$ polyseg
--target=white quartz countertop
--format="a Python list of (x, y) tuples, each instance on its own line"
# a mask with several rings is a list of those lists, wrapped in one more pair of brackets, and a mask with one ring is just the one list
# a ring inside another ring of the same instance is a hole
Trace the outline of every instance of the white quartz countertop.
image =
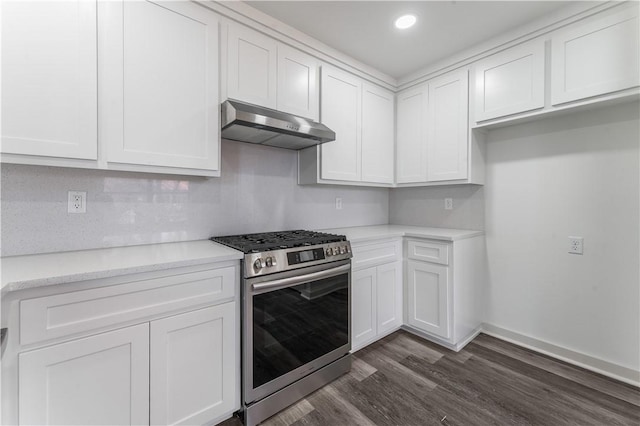
[(86, 280), (104, 278), (208, 263), (243, 259), (243, 253), (208, 240), (167, 243), (53, 253), (6, 257), (0, 258), (2, 293), (24, 289), (54, 285)]
[(442, 228), (396, 225), (376, 225), (372, 226), (350, 227), (340, 228), (324, 229), (321, 231), (344, 235), (352, 243), (357, 243), (386, 238), (397, 237), (411, 237), (433, 239), (447, 241), (454, 241), (484, 235), (484, 231)]

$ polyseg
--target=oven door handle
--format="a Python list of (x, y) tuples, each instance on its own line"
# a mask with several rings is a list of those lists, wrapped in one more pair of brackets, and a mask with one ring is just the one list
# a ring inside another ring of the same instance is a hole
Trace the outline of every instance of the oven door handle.
[(349, 263), (335, 268), (320, 271), (303, 275), (280, 279), (261, 283), (252, 284), (252, 290), (254, 293), (259, 292), (276, 290), (321, 279), (326, 278), (350, 271), (352, 266)]

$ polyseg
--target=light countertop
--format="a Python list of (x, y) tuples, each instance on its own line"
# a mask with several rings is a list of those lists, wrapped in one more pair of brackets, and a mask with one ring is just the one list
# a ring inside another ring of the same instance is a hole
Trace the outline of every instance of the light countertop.
[[(6, 257), (0, 258), (2, 293), (25, 289), (96, 279), (188, 266), (242, 259), (243, 253), (208, 240), (143, 245), (53, 253)], [(483, 231), (396, 225), (365, 226), (325, 229), (321, 231), (345, 235), (353, 243), (358, 243), (393, 237), (411, 237), (453, 241), (484, 235)]]
[(242, 259), (244, 253), (208, 240), (166, 243), (99, 249), (5, 257), (0, 258), (2, 293), (24, 289), (95, 279), (188, 266)]
[(358, 243), (385, 238), (398, 237), (410, 237), (432, 239), (447, 241), (455, 241), (478, 236), (484, 235), (484, 231), (441, 228), (435, 228), (415, 226), (393, 225), (375, 225), (373, 226), (366, 226), (324, 229), (320, 231), (333, 233), (342, 235), (346, 235), (347, 239), (352, 243)]

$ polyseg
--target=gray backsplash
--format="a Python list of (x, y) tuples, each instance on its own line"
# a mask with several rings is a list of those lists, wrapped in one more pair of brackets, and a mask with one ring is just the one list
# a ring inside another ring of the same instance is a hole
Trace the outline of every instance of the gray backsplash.
[[(297, 186), (297, 152), (289, 150), (222, 141), (222, 177), (210, 179), (178, 176), (2, 164), (1, 177), (1, 209), (2, 241), (1, 252), (3, 256), (164, 242), (205, 239), (213, 235), (218, 235), (304, 228), (313, 229), (365, 225), (385, 224), (389, 222), (389, 189), (334, 186)], [(69, 190), (87, 191), (87, 214), (67, 214), (67, 194)], [(342, 197), (343, 210), (335, 210), (335, 197)]]
[[(484, 187), (476, 185), (461, 185), (457, 186), (438, 186), (394, 189), (390, 193), (390, 210), (389, 215), (390, 223), (396, 224), (480, 230), (484, 230)], [(445, 210), (444, 204), (444, 198), (453, 198), (453, 210)]]

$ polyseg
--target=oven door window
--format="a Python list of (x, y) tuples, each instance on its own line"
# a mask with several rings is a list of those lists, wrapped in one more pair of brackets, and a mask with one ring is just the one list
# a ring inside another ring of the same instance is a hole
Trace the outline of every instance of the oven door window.
[(349, 339), (349, 314), (348, 273), (332, 277), (253, 296), (253, 386), (256, 388), (348, 343)]

